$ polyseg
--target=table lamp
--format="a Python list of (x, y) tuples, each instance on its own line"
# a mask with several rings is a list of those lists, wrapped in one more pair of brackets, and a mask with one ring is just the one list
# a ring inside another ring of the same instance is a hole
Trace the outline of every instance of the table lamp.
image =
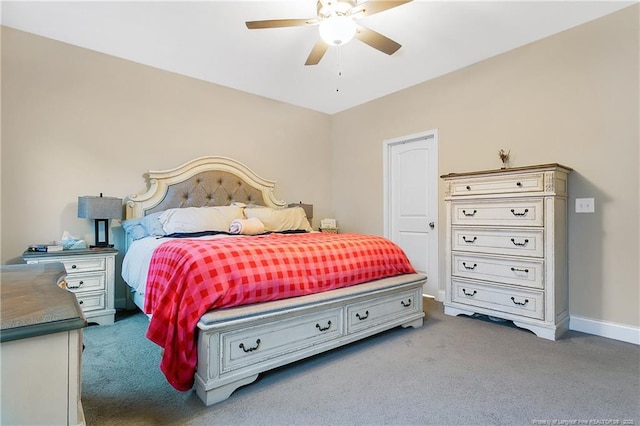
[[(109, 219), (122, 219), (122, 199), (114, 197), (104, 197), (101, 192), (99, 196), (84, 196), (78, 197), (78, 218), (95, 219), (95, 245), (89, 246), (92, 248), (101, 248), (114, 247), (109, 242)], [(100, 233), (102, 230), (103, 239), (100, 239)]]
[(306, 216), (310, 222), (313, 217), (313, 204), (305, 204), (300, 201), (300, 203), (292, 203), (288, 204), (288, 207), (297, 207), (297, 206), (301, 207), (304, 211)]

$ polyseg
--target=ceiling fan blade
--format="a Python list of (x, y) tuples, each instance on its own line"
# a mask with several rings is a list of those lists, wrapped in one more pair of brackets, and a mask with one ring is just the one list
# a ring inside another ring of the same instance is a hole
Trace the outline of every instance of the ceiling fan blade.
[(317, 65), (324, 55), (328, 48), (328, 44), (324, 42), (321, 38), (314, 46), (307, 59), (304, 65)]
[(404, 4), (411, 2), (413, 0), (399, 0), (395, 1), (377, 0), (369, 0), (359, 5), (352, 9), (351, 14), (362, 14), (357, 16), (359, 18), (368, 16), (391, 9)]
[(273, 20), (251, 21), (247, 21), (246, 25), (248, 29), (257, 29), (276, 28), (283, 27), (306, 26), (315, 25), (319, 22), (315, 17), (310, 19), (279, 19)]
[(358, 24), (355, 37), (366, 44), (386, 54), (391, 55), (400, 49), (401, 45), (393, 40), (383, 35)]

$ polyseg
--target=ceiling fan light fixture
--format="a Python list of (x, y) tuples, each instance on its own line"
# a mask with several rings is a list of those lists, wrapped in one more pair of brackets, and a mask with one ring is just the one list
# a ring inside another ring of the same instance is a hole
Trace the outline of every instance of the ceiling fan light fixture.
[(321, 38), (328, 44), (334, 46), (344, 45), (345, 44), (352, 40), (356, 32), (356, 24), (353, 19), (347, 16), (334, 15), (320, 22), (319, 27), (319, 33)]

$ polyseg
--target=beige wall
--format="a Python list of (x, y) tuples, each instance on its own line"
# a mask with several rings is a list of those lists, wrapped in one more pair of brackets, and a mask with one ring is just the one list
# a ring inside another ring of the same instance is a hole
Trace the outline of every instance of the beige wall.
[(14, 263), (28, 243), (57, 239), (64, 229), (86, 239), (93, 239), (90, 223), (76, 217), (77, 195), (102, 193), (121, 197), (144, 188), (142, 173), (149, 169), (171, 168), (200, 155), (224, 155), (243, 161), (263, 177), (278, 180), (277, 196), (286, 200), (312, 202), (316, 208), (315, 217), (335, 216), (342, 230), (382, 234), (382, 141), (437, 128), (439, 132), (439, 174), (499, 167), (498, 149), (511, 149), (513, 166), (558, 162), (576, 169), (570, 178), (571, 206), (575, 197), (595, 197), (596, 214), (569, 214), (570, 262), (570, 313), (592, 319), (639, 326), (639, 240), (638, 5), (610, 16), (347, 111), (329, 116), (210, 84), (5, 28), (2, 33), (2, 168), (1, 263)]
[[(331, 157), (330, 146), (330, 116), (156, 69), (4, 27), (2, 31), (2, 137), (1, 167), (2, 203), (1, 249), (2, 263), (18, 263), (28, 244), (59, 239), (65, 230), (93, 242), (93, 227), (89, 220), (76, 218), (78, 196), (103, 194), (122, 198), (145, 188), (144, 171), (172, 168), (198, 156), (217, 155), (231, 157), (246, 164), (262, 177), (277, 181), (276, 197), (289, 202), (303, 201), (314, 204), (316, 217), (329, 216), (332, 196), (329, 175)], [(116, 221), (113, 233), (122, 248), (121, 229)], [(117, 296), (124, 294), (120, 284)]]
[[(570, 292), (570, 314), (634, 326), (640, 326), (639, 227), (639, 80), (638, 5), (623, 11), (333, 116), (333, 140), (334, 206), (341, 229), (381, 234), (383, 230), (382, 141), (438, 128), (439, 144), (439, 174), (499, 168), (501, 164), (497, 154), (500, 149), (511, 150), (512, 164), (518, 166), (557, 162), (576, 169), (570, 177), (569, 254)], [(574, 214), (573, 209), (575, 197), (595, 197), (595, 214)], [(440, 277), (444, 277), (444, 205), (440, 200)]]

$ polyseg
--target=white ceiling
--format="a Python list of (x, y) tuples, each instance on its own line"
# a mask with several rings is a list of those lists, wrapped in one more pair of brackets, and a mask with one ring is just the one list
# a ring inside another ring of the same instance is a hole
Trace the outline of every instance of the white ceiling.
[(317, 27), (300, 27), (248, 30), (244, 21), (286, 18), (312, 18), (316, 16), (316, 0), (258, 1), (210, 1), (192, 2), (146, 1), (112, 2), (82, 1), (61, 2), (2, 1), (1, 16), (3, 25), (151, 66), (330, 114), (335, 113), (436, 77), (632, 5), (635, 1), (446, 1), (417, 0), (360, 20), (357, 22), (399, 42), (403, 47), (390, 57), (356, 40), (339, 48), (331, 47), (317, 66), (303, 66), (307, 56), (318, 38)]

